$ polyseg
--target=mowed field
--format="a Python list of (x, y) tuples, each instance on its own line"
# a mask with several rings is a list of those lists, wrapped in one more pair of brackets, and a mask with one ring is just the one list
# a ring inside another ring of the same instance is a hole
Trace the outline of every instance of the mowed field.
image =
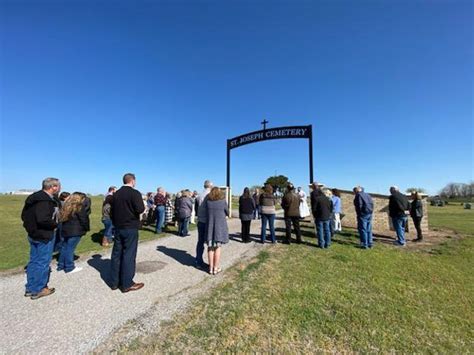
[(252, 263), (239, 265), (226, 271), (224, 282), (200, 299), (181, 316), (166, 324), (157, 333), (136, 340), (121, 351), (138, 353), (313, 353), (320, 352), (343, 353), (422, 353), (465, 354), (474, 352), (474, 242), (472, 224), (474, 213), (457, 205), (430, 209), (432, 225), (470, 234), (463, 237), (454, 237), (454, 233), (448, 232), (443, 243), (435, 246), (414, 248), (398, 248), (378, 241), (372, 250), (360, 250), (355, 230), (347, 230), (336, 236), (329, 250), (318, 250), (311, 223), (304, 223), (304, 244), (268, 246)]
[[(29, 245), (26, 234), (20, 216), (26, 196), (4, 195), (0, 197), (0, 270), (10, 269), (24, 265), (28, 262), (29, 249)], [(91, 198), (92, 202), (92, 212), (90, 216), (91, 231), (83, 236), (76, 250), (76, 254), (92, 251), (104, 249), (100, 244), (102, 238), (103, 226), (101, 219), (101, 213), (103, 197), (95, 196)], [(146, 227), (140, 231), (140, 240), (149, 240), (153, 238), (157, 238), (152, 227)], [(190, 229), (194, 228), (191, 224)], [(171, 232), (175, 231), (172, 227)]]

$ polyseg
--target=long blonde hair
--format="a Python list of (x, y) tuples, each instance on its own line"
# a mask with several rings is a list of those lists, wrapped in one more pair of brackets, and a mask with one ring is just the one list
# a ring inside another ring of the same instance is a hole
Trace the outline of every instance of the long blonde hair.
[(65, 201), (63, 207), (61, 208), (60, 215), (60, 222), (64, 222), (69, 220), (74, 214), (79, 212), (83, 206), (86, 195), (82, 193), (75, 192), (69, 196)]

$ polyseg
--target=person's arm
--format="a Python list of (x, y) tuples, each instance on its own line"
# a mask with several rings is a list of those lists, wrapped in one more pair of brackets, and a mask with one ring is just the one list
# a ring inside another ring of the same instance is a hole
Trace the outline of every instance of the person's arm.
[(134, 190), (132, 196), (132, 204), (136, 214), (138, 215), (142, 214), (145, 210), (145, 205), (143, 202), (143, 200), (141, 194), (136, 190)]
[(229, 215), (229, 212), (227, 202), (225, 202), (224, 210), (225, 214), (228, 218)]
[(39, 201), (35, 207), (35, 217), (37, 226), (41, 229), (49, 230), (53, 230), (57, 227), (57, 223), (53, 219), (54, 208), (53, 211), (49, 202), (50, 201)]
[(362, 205), (362, 200), (360, 196), (361, 195), (356, 195), (354, 199), (354, 205), (356, 212), (357, 215), (359, 215), (361, 211)]

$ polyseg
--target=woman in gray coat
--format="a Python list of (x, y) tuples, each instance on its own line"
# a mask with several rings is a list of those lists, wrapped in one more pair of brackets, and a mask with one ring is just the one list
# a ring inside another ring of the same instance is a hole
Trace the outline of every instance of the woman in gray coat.
[(227, 225), (226, 216), (228, 216), (228, 208), (223, 192), (217, 187), (214, 186), (207, 197), (206, 207), (207, 211), (207, 218), (206, 231), (208, 250), (209, 273), (215, 275), (222, 271), (219, 266), (221, 253), (220, 248), (222, 244), (228, 243), (229, 239), (228, 227)]

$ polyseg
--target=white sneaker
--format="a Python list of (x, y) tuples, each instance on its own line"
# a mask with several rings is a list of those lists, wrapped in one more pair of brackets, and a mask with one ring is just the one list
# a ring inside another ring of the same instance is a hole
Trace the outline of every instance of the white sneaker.
[(69, 274), (76, 273), (81, 271), (84, 269), (81, 267), (76, 267), (71, 271), (67, 273)]

